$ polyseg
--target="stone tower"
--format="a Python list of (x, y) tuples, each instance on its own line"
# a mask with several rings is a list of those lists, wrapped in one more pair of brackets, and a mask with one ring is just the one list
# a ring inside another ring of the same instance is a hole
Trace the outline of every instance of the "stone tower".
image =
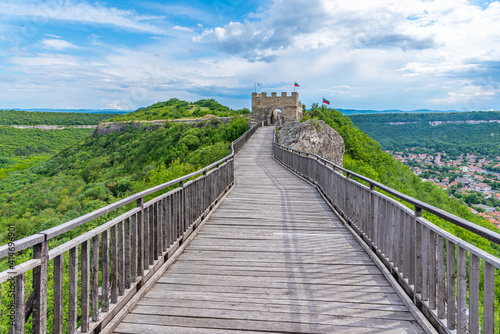
[(255, 123), (268, 120), (272, 123), (291, 121), (297, 121), (301, 119), (303, 115), (302, 109), (302, 105), (299, 101), (298, 92), (293, 92), (288, 97), (286, 92), (282, 92), (278, 97), (276, 92), (272, 92), (270, 97), (266, 95), (268, 94), (264, 92), (260, 94), (254, 92), (252, 95), (252, 123)]

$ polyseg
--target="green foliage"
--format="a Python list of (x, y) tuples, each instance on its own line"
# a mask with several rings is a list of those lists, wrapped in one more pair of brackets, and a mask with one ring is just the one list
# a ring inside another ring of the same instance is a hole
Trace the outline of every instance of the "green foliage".
[(12, 110), (0, 110), (0, 125), (97, 125), (98, 123), (116, 116), (118, 114), (83, 113), (78, 113), (70, 112), (72, 113), (50, 112), (35, 112)]
[[(61, 151), (50, 159), (44, 161), (22, 172), (11, 172), (0, 183), (0, 244), (5, 243), (7, 227), (11, 223), (16, 225), (17, 239), (41, 231), (47, 226), (47, 222), (63, 222), (89, 212), (133, 193), (167, 181), (169, 177), (178, 177), (220, 159), (229, 153), (231, 141), (238, 137), (248, 129), (246, 121), (240, 117), (235, 117), (231, 122), (214, 125), (208, 123), (199, 128), (197, 124), (177, 123), (170, 123), (152, 130), (148, 127), (138, 129), (132, 126), (127, 127), (121, 132), (115, 132), (101, 136), (90, 136), (68, 148)], [(12, 159), (3, 158), (1, 164), (10, 164)]]
[(247, 107), (239, 110), (233, 110), (226, 106), (222, 105), (213, 99), (204, 99), (191, 103), (174, 98), (169, 100), (164, 102), (159, 102), (145, 108), (141, 108), (132, 113), (121, 115), (110, 120), (114, 122), (145, 120), (160, 120), (186, 118), (198, 118), (209, 114), (221, 117), (224, 117), (240, 115), (247, 115), (251, 113)]
[[(500, 112), (494, 111), (490, 112), (431, 113), (417, 114), (408, 113), (394, 114), (356, 115), (349, 116), (353, 123), (363, 131), (382, 144), (384, 149), (397, 151), (406, 148), (418, 146), (440, 151), (445, 151), (452, 157), (459, 156), (462, 152), (476, 153), (493, 157), (500, 155), (500, 124), (496, 122), (487, 122), (493, 120), (500, 120)], [(430, 124), (430, 122), (462, 122), (460, 123), (448, 123), (436, 125), (437, 123)], [(464, 121), (483, 122), (489, 123), (474, 124), (464, 123)]]
[(63, 149), (81, 140), (91, 134), (94, 129), (88, 128), (68, 128), (56, 130), (26, 129), (21, 129), (9, 127), (0, 127), (0, 157), (11, 156), (24, 156), (46, 154), (54, 154)]

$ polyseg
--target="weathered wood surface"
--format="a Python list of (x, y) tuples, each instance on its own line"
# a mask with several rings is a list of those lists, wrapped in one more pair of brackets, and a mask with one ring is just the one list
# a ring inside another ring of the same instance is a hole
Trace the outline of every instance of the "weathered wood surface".
[(117, 327), (114, 333), (250, 333), (267, 332), (320, 333), (422, 333), (421, 328), (375, 264), (327, 206), (316, 190), (276, 163), (271, 157), (272, 127), (259, 130), (236, 158), (236, 186), (181, 256)]

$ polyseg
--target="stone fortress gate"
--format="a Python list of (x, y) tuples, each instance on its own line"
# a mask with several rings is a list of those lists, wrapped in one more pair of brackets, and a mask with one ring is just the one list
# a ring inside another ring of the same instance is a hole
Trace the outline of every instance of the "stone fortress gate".
[(293, 92), (288, 97), (286, 92), (282, 92), (278, 97), (276, 92), (272, 92), (270, 97), (266, 95), (268, 94), (264, 92), (260, 94), (254, 92), (252, 95), (252, 124), (263, 121), (269, 120), (272, 125), (276, 123), (280, 124), (289, 121), (298, 121), (303, 117), (302, 105), (299, 101), (298, 92)]

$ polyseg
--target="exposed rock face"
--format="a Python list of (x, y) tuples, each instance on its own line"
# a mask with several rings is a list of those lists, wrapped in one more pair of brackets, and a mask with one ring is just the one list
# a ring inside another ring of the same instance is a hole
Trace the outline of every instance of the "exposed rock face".
[(340, 166), (343, 166), (343, 156), (345, 149), (343, 138), (333, 129), (323, 121), (319, 120), (309, 120), (304, 122), (287, 122), (280, 127), (276, 138), (278, 143), (284, 146), (294, 149), (310, 153), (316, 154)]

